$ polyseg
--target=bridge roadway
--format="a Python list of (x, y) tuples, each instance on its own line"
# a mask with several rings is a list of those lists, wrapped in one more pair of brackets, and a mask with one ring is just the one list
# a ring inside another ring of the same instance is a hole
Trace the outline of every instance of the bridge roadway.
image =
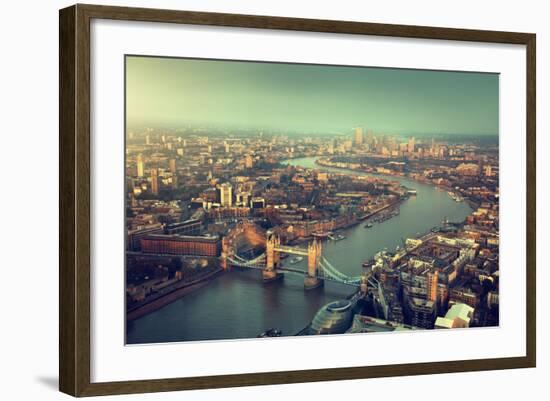
[(274, 248), (274, 251), (303, 256), (308, 256), (308, 250), (303, 248), (286, 246), (278, 246)]
[[(320, 264), (321, 271), (317, 273), (315, 277), (324, 280), (336, 282), (347, 285), (354, 286), (359, 286), (361, 281), (361, 276), (354, 277), (350, 277), (343, 274), (330, 264), (330, 262), (323, 257)], [(236, 266), (254, 269), (257, 270), (265, 270), (265, 253), (252, 260), (246, 260), (234, 254), (234, 258), (230, 257), (228, 259), (230, 263)], [(275, 270), (282, 273), (292, 273), (304, 276), (308, 275), (308, 272), (300, 269), (284, 266), (279, 266)]]
[[(349, 282), (343, 281), (321, 274), (317, 274), (316, 277), (323, 280), (337, 283), (355, 287), (359, 287), (359, 283), (354, 282), (350, 281)], [(276, 267), (276, 272), (296, 274), (303, 276), (307, 275), (306, 271), (300, 269), (288, 267)], [(257, 265), (241, 266), (238, 263), (234, 265), (244, 268), (248, 268), (256, 270), (264, 270), (264, 267), (258, 266)]]

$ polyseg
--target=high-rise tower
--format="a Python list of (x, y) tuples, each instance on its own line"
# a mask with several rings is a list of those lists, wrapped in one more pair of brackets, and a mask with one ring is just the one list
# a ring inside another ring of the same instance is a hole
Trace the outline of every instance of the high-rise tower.
[(137, 176), (139, 177), (143, 177), (144, 175), (144, 162), (142, 154), (140, 153), (137, 157)]
[(408, 145), (407, 147), (408, 153), (414, 153), (415, 149), (415, 139), (414, 137), (410, 137), (408, 141)]
[(354, 141), (355, 145), (362, 145), (363, 143), (363, 128), (361, 127), (358, 127), (354, 128)]
[(427, 274), (427, 299), (430, 301), (436, 302), (437, 300), (438, 274), (438, 271), (434, 271), (436, 272), (431, 272)]
[(177, 170), (176, 159), (170, 159), (169, 161), (169, 165), (170, 171), (172, 174), (176, 174)]
[(159, 193), (158, 169), (157, 168), (153, 168), (152, 170), (151, 168), (151, 189), (152, 193), (156, 195), (157, 194)]
[(220, 185), (219, 184), (220, 198), (220, 202), (221, 206), (226, 207), (231, 207), (232, 205), (232, 185), (229, 183), (224, 183)]

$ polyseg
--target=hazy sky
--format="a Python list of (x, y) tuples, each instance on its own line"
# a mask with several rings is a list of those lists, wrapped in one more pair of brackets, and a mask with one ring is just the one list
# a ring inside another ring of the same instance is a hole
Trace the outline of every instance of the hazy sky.
[(197, 124), (233, 127), (276, 129), (318, 132), (346, 132), (356, 125), (387, 133), (425, 133), (498, 134), (498, 75), (492, 74), (329, 66), (159, 58), (128, 56), (126, 61), (127, 71), (127, 118), (130, 125), (149, 125), (176, 126), (180, 124)]

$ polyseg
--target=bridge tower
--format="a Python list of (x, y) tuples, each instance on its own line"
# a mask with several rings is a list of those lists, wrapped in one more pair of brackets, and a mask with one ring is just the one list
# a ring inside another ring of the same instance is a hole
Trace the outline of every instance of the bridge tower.
[(280, 238), (276, 235), (272, 233), (267, 233), (266, 250), (266, 266), (262, 273), (263, 278), (264, 282), (274, 280), (283, 276), (278, 274), (277, 273), (276, 268), (279, 264), (280, 257), (279, 256), (279, 252), (275, 249), (280, 246)]
[(360, 290), (363, 296), (368, 294), (368, 276), (367, 276), (363, 274), (361, 277), (360, 286)]
[(323, 280), (318, 277), (318, 272), (321, 258), (322, 250), (322, 246), (321, 242), (314, 239), (308, 246), (308, 266), (307, 273), (304, 279), (304, 287), (306, 290), (316, 288), (323, 285)]
[(221, 267), (225, 270), (229, 269), (229, 264), (227, 259), (230, 255), (231, 257), (232, 250), (231, 246), (230, 241), (226, 236), (222, 240), (221, 264)]

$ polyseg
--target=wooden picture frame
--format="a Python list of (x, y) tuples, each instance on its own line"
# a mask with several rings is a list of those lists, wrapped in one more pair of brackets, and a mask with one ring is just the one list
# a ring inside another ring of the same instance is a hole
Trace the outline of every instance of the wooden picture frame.
[[(338, 21), (165, 10), (87, 5), (80, 4), (60, 10), (59, 19), (60, 39), (59, 104), (60, 143), (59, 236), (60, 273), (59, 300), (59, 387), (62, 392), (75, 396), (86, 396), (273, 384), (353, 379), (534, 367), (536, 362), (536, 296), (535, 249), (536, 245), (535, 132), (536, 111), (535, 98), (536, 38), (534, 34)], [(351, 34), (526, 45), (527, 94), (527, 118), (526, 122), (527, 142), (527, 214), (526, 341), (526, 356), (518, 357), (359, 367), (321, 369), (181, 378), (92, 383), (90, 379), (91, 354), (90, 349), (90, 210), (90, 22), (94, 18), (116, 20), (176, 23), (217, 26)]]

